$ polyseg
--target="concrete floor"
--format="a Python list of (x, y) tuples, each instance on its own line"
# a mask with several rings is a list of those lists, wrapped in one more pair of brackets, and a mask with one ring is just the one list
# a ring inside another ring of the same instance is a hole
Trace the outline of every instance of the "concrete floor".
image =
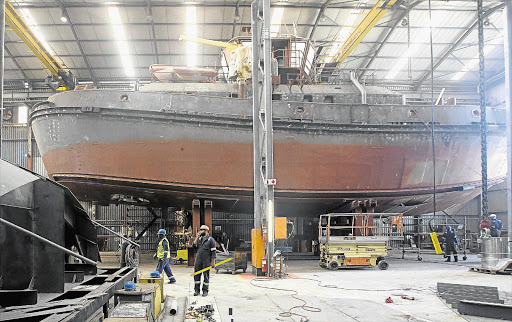
[[(196, 300), (195, 306), (214, 304), (216, 308), (215, 321), (302, 321), (346, 321), (494, 321), (489, 319), (460, 315), (436, 295), (436, 283), (441, 282), (498, 287), (501, 299), (505, 300), (505, 304), (512, 305), (512, 275), (492, 275), (468, 271), (469, 266), (480, 267), (480, 261), (475, 254), (469, 254), (466, 262), (446, 263), (441, 255), (422, 254), (423, 261), (416, 261), (416, 254), (407, 252), (403, 261), (399, 252), (395, 252), (388, 257), (389, 269), (384, 271), (377, 268), (328, 270), (319, 267), (316, 260), (288, 261), (288, 273), (296, 277), (276, 280), (250, 279), (248, 275), (224, 273), (211, 273), (210, 295), (205, 298), (192, 296), (193, 290), (192, 268), (182, 265), (171, 265), (177, 284), (166, 284), (164, 289), (167, 296), (176, 298), (185, 297), (189, 299), (189, 306)], [(139, 273), (151, 272), (156, 266), (156, 261), (146, 256), (142, 256)], [(386, 297), (391, 297), (395, 303), (385, 303)], [(415, 300), (400, 299), (402, 295), (415, 298)], [(233, 316), (228, 314), (230, 308), (233, 308)]]

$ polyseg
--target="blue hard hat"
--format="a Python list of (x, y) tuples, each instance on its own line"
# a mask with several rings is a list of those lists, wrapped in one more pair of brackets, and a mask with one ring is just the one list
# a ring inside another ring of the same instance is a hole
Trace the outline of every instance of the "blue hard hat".
[(150, 277), (152, 277), (156, 278), (160, 277), (160, 275), (159, 271), (155, 270), (150, 273)]
[(131, 281), (129, 281), (125, 283), (124, 288), (126, 290), (135, 290), (136, 288), (135, 283)]
[(451, 226), (447, 225), (446, 228), (448, 230), (452, 229), (451, 228)]
[(165, 235), (166, 234), (166, 230), (164, 229), (160, 229), (157, 234), (158, 234), (161, 235), (159, 234)]

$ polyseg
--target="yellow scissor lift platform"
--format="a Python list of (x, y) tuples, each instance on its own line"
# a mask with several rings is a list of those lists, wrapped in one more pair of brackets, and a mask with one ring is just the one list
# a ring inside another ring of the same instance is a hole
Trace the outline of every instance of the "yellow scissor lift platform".
[(402, 223), (402, 214), (392, 213), (333, 213), (320, 216), (319, 226), (320, 260), (319, 266), (335, 270), (341, 267), (370, 267), (377, 266), (381, 269), (385, 270), (389, 266), (385, 259), (387, 255), (387, 242), (390, 240), (403, 240)]

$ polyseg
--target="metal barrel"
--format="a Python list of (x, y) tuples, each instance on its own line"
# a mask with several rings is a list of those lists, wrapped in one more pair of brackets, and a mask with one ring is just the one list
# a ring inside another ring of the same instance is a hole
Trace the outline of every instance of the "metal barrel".
[(495, 268), (500, 259), (508, 257), (508, 242), (507, 238), (503, 237), (489, 237), (482, 239), (482, 253), (481, 258), (482, 268), (491, 269)]

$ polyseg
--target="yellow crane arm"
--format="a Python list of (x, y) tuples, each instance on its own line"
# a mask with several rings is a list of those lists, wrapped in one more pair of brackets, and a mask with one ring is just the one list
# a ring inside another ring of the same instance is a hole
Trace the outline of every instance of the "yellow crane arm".
[(44, 65), (54, 76), (58, 76), (58, 71), (64, 69), (61, 65), (53, 56), (39, 41), (25, 21), (15, 10), (8, 0), (5, 4), (5, 14), (6, 22), (21, 39), (40, 60)]
[(341, 64), (348, 56), (357, 46), (362, 40), (384, 15), (389, 9), (397, 0), (378, 0), (374, 7), (370, 11), (359, 25), (355, 29), (351, 35), (349, 36), (336, 55), (333, 57), (332, 62), (336, 62), (336, 66), (339, 67)]
[(185, 35), (181, 35), (179, 39), (181, 41), (186, 40), (184, 41), (189, 41), (210, 45), (225, 48), (231, 51), (236, 49), (243, 45), (229, 43), (225, 42), (215, 41), (201, 38), (197, 38), (191, 37)]

